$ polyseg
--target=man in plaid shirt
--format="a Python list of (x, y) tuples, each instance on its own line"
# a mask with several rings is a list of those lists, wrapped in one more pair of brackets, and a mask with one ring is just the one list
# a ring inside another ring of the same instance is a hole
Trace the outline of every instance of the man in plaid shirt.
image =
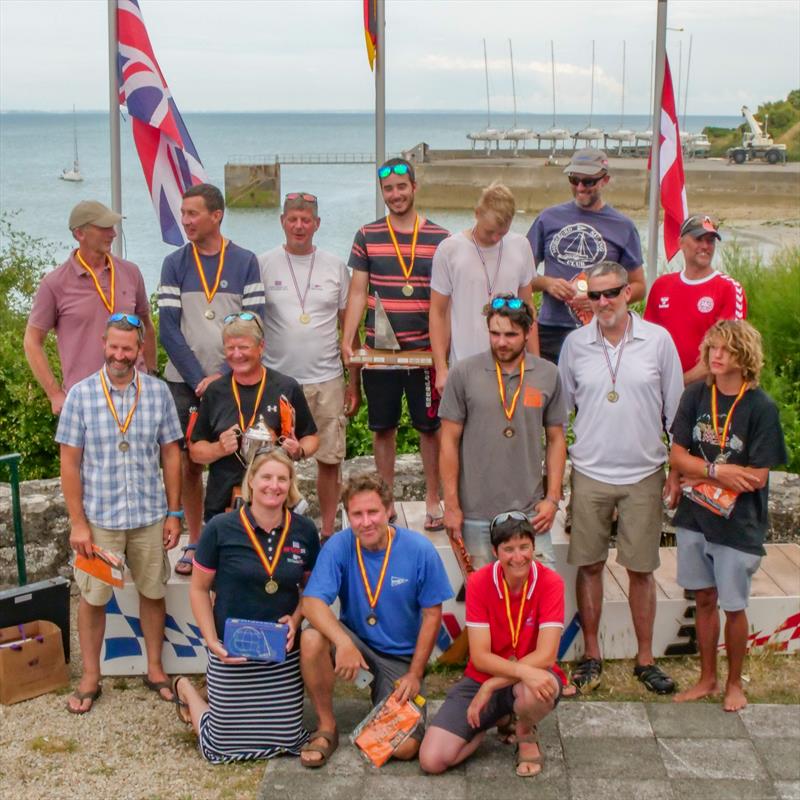
[[(164, 598), (169, 571), (166, 550), (176, 547), (181, 533), (179, 440), (183, 437), (172, 396), (164, 383), (134, 368), (144, 341), (144, 327), (140, 317), (116, 312), (108, 320), (103, 338), (105, 366), (71, 388), (64, 403), (55, 439), (60, 444), (62, 488), (71, 524), (70, 547), (88, 559), (93, 557), (93, 544), (118, 554), (124, 553), (140, 597), (140, 616), (148, 663), (145, 684), (169, 702), (174, 696), (161, 663), (165, 616)], [(83, 670), (79, 685), (66, 704), (71, 713), (81, 714), (90, 711), (100, 694), (100, 653), (105, 631), (105, 607), (112, 595), (112, 586), (76, 568), (74, 577), (81, 591), (78, 628)]]

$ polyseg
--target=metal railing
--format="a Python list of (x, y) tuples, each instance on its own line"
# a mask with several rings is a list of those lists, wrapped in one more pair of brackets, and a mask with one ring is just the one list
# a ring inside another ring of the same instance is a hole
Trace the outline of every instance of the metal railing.
[(374, 153), (349, 153), (335, 152), (333, 153), (291, 153), (244, 155), (239, 154), (228, 157), (227, 163), (242, 165), (280, 164), (338, 164), (342, 165), (353, 164), (375, 164), (375, 157)]

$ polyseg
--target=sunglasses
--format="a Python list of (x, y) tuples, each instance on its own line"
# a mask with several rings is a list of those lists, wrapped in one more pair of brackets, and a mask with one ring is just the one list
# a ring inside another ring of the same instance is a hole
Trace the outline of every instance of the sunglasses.
[(108, 322), (113, 323), (124, 321), (136, 328), (140, 328), (144, 325), (138, 316), (132, 314), (128, 314), (120, 312), (116, 312), (109, 317)]
[(236, 313), (232, 313), (223, 318), (223, 323), (225, 326), (238, 319), (246, 322), (255, 321), (260, 330), (263, 332), (263, 326), (261, 320), (258, 315), (254, 314), (251, 312), (240, 312)]
[(607, 299), (617, 298), (626, 286), (627, 285), (623, 285), (600, 291), (587, 291), (587, 296), (590, 301), (598, 301), (601, 296)]
[(291, 192), (293, 193), (288, 193), (285, 197), (285, 201), (291, 201), (299, 199), (311, 203), (317, 203), (318, 199), (315, 195), (307, 193)]
[(397, 175), (406, 175), (410, 173), (410, 168), (408, 164), (401, 164), (403, 163), (390, 166), (383, 166), (378, 169), (378, 177), (382, 180), (388, 177), (393, 173)]
[(519, 310), (524, 306), (524, 302), (521, 298), (515, 297), (508, 298), (500, 297), (496, 297), (491, 302), (492, 309), (497, 310), (507, 307), (512, 310)]
[(503, 524), (509, 520), (515, 520), (523, 522), (529, 522), (527, 515), (520, 511), (506, 511), (508, 512), (503, 512), (495, 516), (490, 523), (490, 530), (495, 528), (495, 527)]
[(581, 184), (587, 188), (592, 188), (602, 180), (606, 175), (602, 175), (594, 178), (578, 177), (570, 174), (568, 177), (570, 184), (577, 187)]

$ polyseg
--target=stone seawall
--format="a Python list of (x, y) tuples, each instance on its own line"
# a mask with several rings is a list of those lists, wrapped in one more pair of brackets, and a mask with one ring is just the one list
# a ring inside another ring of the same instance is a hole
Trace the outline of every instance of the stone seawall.
[[(20, 486), (28, 577), (29, 581), (39, 580), (59, 574), (69, 575), (69, 522), (58, 478), (25, 482)], [(770, 524), (768, 542), (800, 542), (800, 475), (773, 471), (770, 477)], [(0, 587), (16, 584), (16, 567), (10, 491), (8, 484), (0, 484)], [(398, 500), (423, 500), (425, 492), (422, 467), (419, 455), (404, 455), (397, 458), (395, 492)], [(299, 480), (301, 491), (311, 504), (310, 516), (317, 516), (318, 508), (315, 498), (315, 482), (316, 468), (313, 462), (300, 465)], [(361, 457), (345, 462), (343, 474), (374, 468), (372, 457)], [(665, 515), (665, 531), (670, 529), (669, 515)]]

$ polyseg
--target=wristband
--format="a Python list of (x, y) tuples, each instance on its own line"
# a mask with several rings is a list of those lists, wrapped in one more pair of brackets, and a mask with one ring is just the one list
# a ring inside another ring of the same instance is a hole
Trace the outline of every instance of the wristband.
[(707, 473), (708, 477), (712, 479), (716, 479), (716, 465), (714, 462), (710, 462), (707, 467)]
[(172, 517), (180, 519), (184, 519), (184, 511), (182, 509), (174, 511), (168, 510), (166, 514), (167, 517)]

